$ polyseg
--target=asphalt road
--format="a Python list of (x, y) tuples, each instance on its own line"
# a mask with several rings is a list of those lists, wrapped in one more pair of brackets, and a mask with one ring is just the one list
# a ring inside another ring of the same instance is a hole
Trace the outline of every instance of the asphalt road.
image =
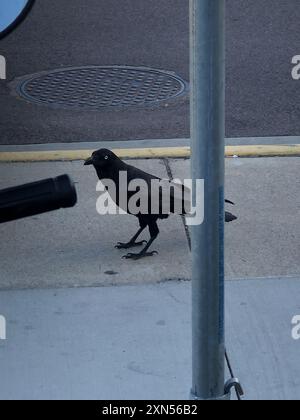
[[(188, 81), (189, 75), (189, 25), (188, 0), (72, 0), (39, 0), (30, 16), (18, 30), (0, 43), (0, 53), (7, 58), (7, 81), (0, 80), (0, 144), (21, 144), (139, 139), (185, 138), (189, 137), (189, 104), (188, 95), (171, 102), (166, 106), (90, 112), (84, 111), (56, 110), (28, 103), (12, 95), (9, 85), (15, 78), (42, 71), (74, 66), (95, 65), (119, 65), (142, 66), (171, 71)], [(299, 29), (300, 5), (299, 0), (242, 0), (227, 0), (227, 115), (226, 132), (228, 137), (299, 135), (300, 129), (300, 107), (297, 99), (300, 94), (300, 82), (291, 79), (292, 57), (300, 53), (300, 33)]]

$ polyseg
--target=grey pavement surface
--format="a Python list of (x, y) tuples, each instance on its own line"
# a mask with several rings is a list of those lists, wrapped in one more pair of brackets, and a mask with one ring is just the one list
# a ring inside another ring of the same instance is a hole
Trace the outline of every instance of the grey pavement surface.
[[(236, 203), (235, 207), (228, 206), (229, 210), (234, 212), (239, 218), (237, 222), (226, 226), (226, 274), (229, 278), (260, 277), (295, 275), (300, 274), (300, 249), (299, 245), (300, 231), (299, 219), (300, 203), (299, 191), (300, 187), (299, 168), (300, 158), (275, 158), (241, 159), (226, 159), (226, 197)], [(170, 162), (172, 172), (180, 178), (186, 176), (190, 166), (188, 159), (184, 163), (179, 160)]]
[[(58, 400), (62, 399), (125, 400), (142, 399), (151, 400), (188, 399), (191, 386), (191, 291), (189, 283), (176, 282), (157, 285), (57, 290), (13, 291), (0, 293), (0, 312), (7, 317), (7, 341), (0, 341), (0, 362), (1, 366), (0, 399)], [(247, 400), (300, 400), (300, 385), (299, 342), (292, 339), (292, 318), (300, 312), (299, 296), (300, 278), (254, 279), (226, 282), (226, 303), (227, 345), (235, 375), (239, 377), (243, 385)]]
[[(83, 167), (83, 162), (62, 163), (0, 164), (0, 188), (12, 186), (62, 174), (69, 173), (77, 183), (79, 202), (74, 209), (60, 211), (0, 226), (1, 244), (0, 289), (27, 288), (41, 288), (116, 285), (163, 282), (173, 280), (187, 280), (191, 278), (188, 241), (181, 218), (174, 216), (160, 223), (161, 234), (152, 249), (159, 251), (159, 256), (137, 262), (121, 260), (123, 252), (113, 249), (116, 242), (128, 240), (137, 230), (137, 220), (131, 216), (99, 216), (96, 211), (96, 201), (100, 194), (96, 192), (97, 179), (93, 169)], [(268, 158), (264, 159), (226, 159), (227, 197), (237, 204), (232, 211), (238, 215), (238, 221), (226, 226), (226, 277), (231, 278), (276, 277), (300, 275), (300, 256), (299, 239), (300, 235), (299, 214), (300, 203), (299, 186), (299, 158)], [(138, 160), (130, 163), (167, 179), (166, 161), (158, 160)], [(168, 160), (174, 178), (189, 178), (189, 160)]]
[[(165, 106), (130, 110), (91, 112), (54, 110), (30, 104), (11, 96), (8, 85), (13, 79), (41, 71), (73, 66), (94, 65), (120, 65), (143, 66), (174, 72), (187, 81), (189, 77), (189, 43), (188, 0), (109, 0), (73, 0), (71, 5), (67, 0), (42, 0), (37, 2), (36, 6), (24, 25), (0, 44), (0, 53), (7, 58), (8, 81), (0, 81), (0, 113), (1, 144), (17, 144), (50, 143), (139, 139), (189, 138), (189, 97), (184, 97)], [(299, 54), (299, 29), (300, 3), (296, 0), (284, 0), (275, 2), (271, 0), (227, 0), (227, 137), (299, 135), (299, 97), (300, 82), (291, 79), (292, 57)]]
[[(24, 144), (14, 145), (0, 145), (0, 152), (30, 152), (35, 151), (80, 150), (96, 150), (101, 148), (116, 149), (124, 149), (168, 147), (189, 147), (191, 143), (189, 139), (181, 139), (158, 139), (113, 141), (91, 142), (65, 143)], [(233, 138), (226, 138), (226, 145), (229, 146), (266, 145), (283, 145), (300, 144), (300, 136), (278, 136), (276, 137), (255, 137)]]
[[(79, 204), (73, 209), (40, 216), (24, 221), (4, 225), (0, 228), (1, 242), (0, 247), (3, 260), (0, 271), (1, 287), (29, 287), (82, 286), (135, 283), (140, 282), (151, 282), (189, 278), (189, 260), (188, 243), (181, 218), (176, 216), (160, 224), (161, 232), (160, 240), (151, 248), (158, 251), (159, 255), (151, 260), (143, 260), (134, 265), (131, 261), (122, 260), (122, 256), (129, 252), (113, 249), (117, 243), (127, 241), (136, 233), (139, 227), (137, 219), (131, 216), (99, 216), (96, 210), (96, 202), (100, 195), (96, 190), (97, 178), (94, 170), (83, 166), (83, 162), (68, 163), (5, 165), (1, 166), (0, 185), (13, 185), (21, 179), (29, 182), (44, 177), (50, 177), (68, 172), (78, 184)], [(162, 161), (135, 161), (136, 165), (167, 179), (166, 167)], [(149, 232), (145, 231), (143, 239), (149, 239)]]

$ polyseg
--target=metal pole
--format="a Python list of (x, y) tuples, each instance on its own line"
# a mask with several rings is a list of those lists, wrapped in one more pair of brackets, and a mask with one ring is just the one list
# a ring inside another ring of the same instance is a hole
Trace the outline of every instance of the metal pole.
[(193, 283), (192, 287), (193, 301), (193, 375), (192, 398), (201, 400), (228, 399), (229, 395), (224, 395), (225, 371), (224, 306), (224, 142), (225, 132), (224, 128), (225, 76), (225, 0), (190, 0), (191, 64), (191, 82), (192, 86), (191, 103), (192, 157), (192, 179), (205, 179), (205, 220), (202, 225), (193, 227), (192, 236), (193, 260)]

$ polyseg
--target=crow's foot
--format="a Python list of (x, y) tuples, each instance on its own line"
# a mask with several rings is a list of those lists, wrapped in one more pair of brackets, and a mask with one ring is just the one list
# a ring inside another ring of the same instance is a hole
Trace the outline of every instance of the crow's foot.
[(135, 242), (123, 243), (119, 242), (115, 247), (117, 249), (131, 249), (129, 248), (139, 247), (144, 245), (147, 244), (147, 241), (143, 241), (139, 242)]
[(126, 259), (139, 260), (146, 257), (151, 257), (159, 254), (158, 253), (157, 251), (153, 251), (151, 252), (142, 252), (138, 254), (136, 254), (130, 253), (124, 256), (123, 259)]

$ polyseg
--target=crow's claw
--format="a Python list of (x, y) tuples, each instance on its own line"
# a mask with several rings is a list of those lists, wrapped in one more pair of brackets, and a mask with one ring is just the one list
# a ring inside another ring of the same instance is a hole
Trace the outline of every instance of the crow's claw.
[(155, 255), (158, 255), (158, 252), (156, 251), (152, 251), (154, 252), (141, 252), (140, 254), (136, 254), (130, 253), (124, 256), (123, 255), (123, 259), (126, 259), (139, 260), (146, 257), (151, 257)]
[(147, 245), (147, 241), (143, 240), (145, 241), (137, 242), (123, 243), (119, 242), (115, 247), (117, 249), (128, 249), (145, 245), (146, 243)]

